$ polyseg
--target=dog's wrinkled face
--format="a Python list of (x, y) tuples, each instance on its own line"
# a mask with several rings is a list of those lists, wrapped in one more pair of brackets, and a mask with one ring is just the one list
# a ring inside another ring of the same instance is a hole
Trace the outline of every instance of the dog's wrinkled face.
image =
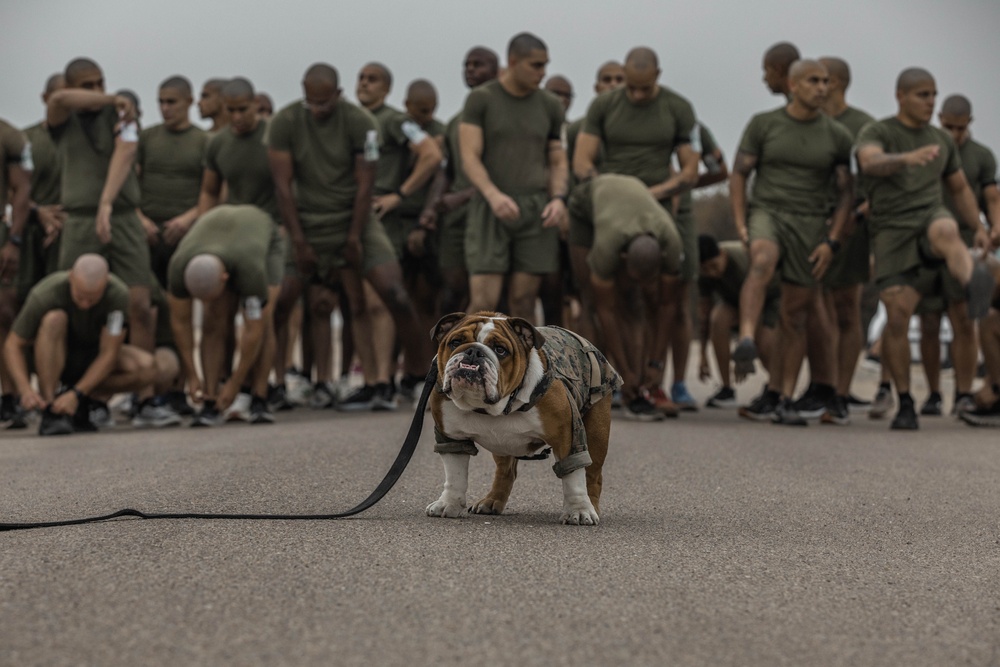
[(486, 409), (504, 402), (521, 384), (533, 349), (539, 349), (544, 341), (543, 335), (525, 320), (491, 312), (483, 312), (473, 315), (454, 313), (441, 319), (432, 332), (432, 337), (438, 344), (438, 365), (440, 390), (462, 409)]

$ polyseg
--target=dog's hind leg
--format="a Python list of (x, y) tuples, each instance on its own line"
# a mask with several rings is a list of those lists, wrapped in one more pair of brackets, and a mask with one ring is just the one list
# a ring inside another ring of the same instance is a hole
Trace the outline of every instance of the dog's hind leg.
[(494, 454), (493, 456), (496, 466), (493, 482), (490, 490), (487, 495), (472, 506), (471, 512), (479, 514), (501, 514), (505, 508), (517, 475), (517, 469), (518, 459), (511, 456), (501, 456)]
[(586, 468), (586, 482), (588, 495), (595, 509), (599, 512), (599, 501), (602, 489), (603, 481), (602, 471), (608, 449), (610, 433), (612, 395), (608, 394), (600, 401), (592, 406), (583, 419), (587, 436), (588, 448), (592, 461), (591, 465)]

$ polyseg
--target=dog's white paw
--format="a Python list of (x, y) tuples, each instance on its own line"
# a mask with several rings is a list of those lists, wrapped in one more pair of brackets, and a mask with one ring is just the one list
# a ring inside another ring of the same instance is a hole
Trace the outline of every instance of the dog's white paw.
[(426, 510), (427, 516), (447, 518), (457, 518), (466, 514), (467, 512), (465, 503), (457, 500), (440, 498), (427, 506)]
[(594, 526), (598, 525), (600, 520), (597, 512), (589, 502), (586, 507), (565, 507), (561, 516), (561, 523), (565, 525), (583, 525)]

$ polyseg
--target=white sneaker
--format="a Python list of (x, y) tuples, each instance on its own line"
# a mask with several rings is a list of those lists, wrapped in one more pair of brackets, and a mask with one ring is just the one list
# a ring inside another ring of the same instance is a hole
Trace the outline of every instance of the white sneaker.
[(173, 409), (166, 405), (156, 405), (151, 402), (146, 402), (140, 409), (132, 421), (132, 425), (137, 428), (160, 427), (174, 426), (181, 424), (181, 418)]
[(241, 392), (236, 397), (231, 405), (225, 410), (224, 415), (225, 421), (238, 421), (251, 422), (251, 395)]
[(312, 394), (312, 386), (306, 378), (297, 373), (286, 373), (284, 377), (286, 390), (286, 398), (289, 403), (300, 406), (309, 404)]

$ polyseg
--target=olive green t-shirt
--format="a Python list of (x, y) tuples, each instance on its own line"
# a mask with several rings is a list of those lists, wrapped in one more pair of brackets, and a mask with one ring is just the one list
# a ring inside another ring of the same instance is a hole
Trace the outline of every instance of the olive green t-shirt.
[(394, 192), (406, 178), (412, 164), (411, 157), (410, 144), (417, 144), (423, 141), (428, 135), (416, 122), (403, 112), (387, 105), (383, 105), (372, 113), (378, 122), (382, 141), (376, 175), (375, 194), (386, 194)]
[(208, 142), (204, 162), (205, 168), (217, 173), (227, 184), (229, 193), (227, 203), (236, 205), (245, 204), (254, 205), (270, 214), (275, 222), (279, 217), (274, 184), (267, 156), (268, 123), (261, 119), (254, 131), (246, 135), (237, 135), (230, 126), (222, 130)]
[(61, 183), (59, 160), (57, 149), (44, 122), (28, 127), (24, 132), (31, 146), (31, 161), (33, 167), (31, 177), (31, 200), (38, 205), (43, 206), (54, 205), (59, 203)]
[(679, 237), (671, 217), (651, 195), (644, 183), (635, 177), (613, 174), (602, 174), (577, 189), (580, 193), (574, 192), (572, 211), (573, 217), (592, 224), (593, 230), (593, 240), (587, 261), (594, 274), (605, 280), (612, 280), (622, 264), (621, 254), (634, 238), (642, 234), (650, 234), (660, 243), (665, 263), (675, 263), (668, 259), (670, 250), (676, 255), (679, 251)]
[[(962, 167), (969, 185), (974, 195), (980, 210), (986, 213), (987, 207), (983, 192), (984, 188), (997, 183), (997, 164), (995, 156), (990, 149), (969, 137), (958, 149)], [(959, 216), (949, 189), (945, 188), (943, 190), (945, 204), (954, 215)]]
[(326, 215), (352, 210), (356, 195), (355, 162), (358, 155), (365, 154), (366, 140), (371, 144), (373, 159), (378, 159), (378, 124), (373, 115), (364, 108), (340, 99), (330, 116), (319, 121), (298, 101), (286, 106), (272, 118), (269, 145), (272, 150), (290, 153), (294, 164), (296, 205), (300, 214)]
[[(433, 174), (422, 187), (407, 196), (396, 209), (399, 215), (410, 218), (418, 217), (422, 211), (434, 179)], [(427, 125), (420, 128), (431, 140), (437, 140), (440, 136), (442, 140), (446, 129), (445, 125), (436, 119), (432, 119)], [(409, 154), (403, 176), (400, 180), (399, 186), (410, 176), (416, 161), (416, 155)]]
[(845, 126), (853, 137), (857, 137), (860, 132), (867, 124), (875, 121), (875, 118), (862, 110), (852, 107), (847, 107), (844, 112), (833, 119)]
[(679, 146), (690, 143), (697, 124), (693, 107), (685, 98), (662, 86), (653, 100), (638, 105), (630, 101), (624, 88), (606, 92), (595, 98), (588, 109), (582, 132), (600, 137), (604, 150), (602, 171), (638, 177), (648, 186), (666, 181), (670, 176), (670, 156)]
[(866, 176), (864, 181), (865, 193), (870, 203), (872, 222), (899, 217), (904, 217), (929, 208), (942, 205), (942, 179), (961, 168), (958, 150), (950, 136), (945, 131), (929, 125), (919, 128), (909, 128), (893, 116), (865, 126), (855, 142), (858, 149), (868, 145), (878, 146), (887, 154), (903, 153), (931, 144), (937, 144), (942, 149), (936, 159), (921, 167), (905, 167), (890, 176), (882, 177)]
[(96, 304), (85, 310), (76, 306), (72, 299), (68, 271), (58, 271), (44, 278), (29, 292), (27, 299), (13, 325), (12, 331), (29, 342), (35, 338), (43, 318), (48, 312), (59, 309), (67, 313), (69, 330), (72, 338), (77, 342), (88, 347), (96, 347), (99, 343), (102, 330), (107, 325), (112, 333), (127, 322), (129, 298), (127, 285), (116, 276), (110, 273), (104, 295)]
[(461, 122), (481, 127), (483, 135), (482, 161), (494, 185), (507, 195), (544, 193), (548, 191), (548, 145), (550, 141), (560, 141), (563, 113), (558, 98), (541, 90), (536, 90), (523, 97), (516, 97), (505, 90), (499, 80), (492, 80), (472, 90), (465, 101)]
[(25, 163), (30, 160), (30, 153), (25, 150), (28, 143), (24, 134), (4, 121), (0, 119), (0, 217), (3, 216), (7, 201), (8, 185), (8, 171), (11, 166), (18, 166), (30, 169), (30, 165)]
[(812, 119), (804, 121), (793, 119), (783, 106), (774, 110), (755, 115), (748, 124), (739, 145), (740, 152), (757, 157), (756, 174), (752, 191), (751, 209), (761, 209), (806, 215), (826, 215), (831, 211), (835, 190), (835, 169), (839, 166), (850, 166), (852, 139), (845, 126), (822, 114)]
[(201, 187), (205, 151), (209, 138), (205, 131), (193, 125), (178, 132), (171, 131), (165, 125), (161, 124), (143, 130), (140, 135), (136, 162), (140, 169), (141, 209), (144, 214), (158, 224), (168, 221), (197, 205)]
[[(88, 214), (96, 212), (105, 183), (116, 139), (116, 127), (119, 121), (115, 107), (109, 105), (97, 111), (72, 113), (66, 122), (59, 126), (48, 128), (58, 148), (60, 159), (61, 187), (60, 202), (67, 211)], [(134, 210), (140, 203), (140, 190), (136, 173), (131, 169), (113, 205), (114, 212), (124, 212)]]
[(267, 258), (272, 236), (275, 232), (272, 219), (261, 209), (248, 205), (224, 205), (214, 208), (199, 219), (182, 239), (170, 262), (168, 270), (168, 292), (177, 298), (191, 298), (184, 282), (184, 272), (190, 260), (198, 254), (209, 254), (217, 256), (223, 263), (229, 276), (227, 287), (237, 294), (241, 299), (256, 298), (259, 306), (265, 304), (268, 296), (268, 279)]

